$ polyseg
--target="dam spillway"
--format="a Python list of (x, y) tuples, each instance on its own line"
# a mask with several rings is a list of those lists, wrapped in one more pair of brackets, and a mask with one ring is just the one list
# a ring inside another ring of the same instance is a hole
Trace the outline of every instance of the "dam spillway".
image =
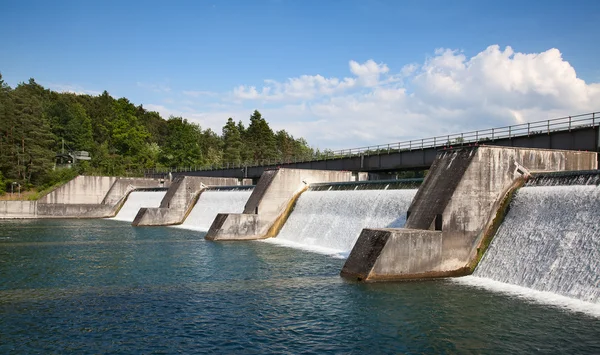
[(244, 206), (253, 190), (252, 188), (246, 188), (244, 189), (221, 189), (207, 190), (202, 192), (197, 202), (183, 223), (177, 227), (186, 229), (202, 231), (208, 231), (211, 225), (218, 213), (240, 213), (244, 210)]
[(140, 208), (147, 207), (158, 207), (166, 193), (166, 189), (161, 191), (133, 191), (128, 195), (127, 199), (117, 214), (113, 219), (115, 220), (132, 222), (135, 218)]
[(488, 280), (550, 294), (555, 294), (591, 304), (597, 309), (600, 304), (600, 228), (600, 186), (536, 186), (520, 188), (511, 204), (510, 210), (485, 255), (472, 276), (465, 278), (465, 282), (484, 285)]
[(417, 189), (379, 190), (358, 190), (306, 191), (300, 196), (292, 213), (276, 238), (268, 239), (269, 242), (329, 254), (334, 254), (344, 257), (349, 253), (363, 228), (368, 227), (383, 228), (387, 227), (394, 228), (402, 227), (406, 219), (406, 213)]

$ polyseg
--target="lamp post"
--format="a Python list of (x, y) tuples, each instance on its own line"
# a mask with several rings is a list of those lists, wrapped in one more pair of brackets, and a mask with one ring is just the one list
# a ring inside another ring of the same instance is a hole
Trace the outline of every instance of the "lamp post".
[(11, 196), (15, 197), (14, 196), (14, 186), (17, 185), (18, 189), (18, 193), (20, 198), (20, 184), (17, 182), (12, 182), (11, 187)]

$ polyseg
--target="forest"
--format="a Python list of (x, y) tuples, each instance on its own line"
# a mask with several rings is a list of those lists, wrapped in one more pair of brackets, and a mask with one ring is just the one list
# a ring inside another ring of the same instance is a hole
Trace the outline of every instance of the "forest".
[[(145, 170), (175, 167), (201, 167), (251, 164), (263, 161), (286, 161), (296, 159), (308, 159), (315, 153), (304, 138), (295, 138), (284, 130), (274, 132), (258, 110), (251, 113), (248, 126), (241, 121), (236, 122), (231, 118), (227, 119), (221, 132), (216, 132), (180, 117), (163, 118), (156, 112), (146, 110), (142, 105), (137, 106), (125, 98), (114, 98), (106, 91), (96, 96), (57, 92), (45, 88), (31, 79), (12, 88), (4, 82), (0, 73), (0, 195), (16, 184), (24, 189), (44, 189), (80, 174), (124, 176), (139, 175)], [(88, 151), (91, 157), (90, 161), (80, 161), (71, 169), (55, 169), (56, 157), (62, 150), (69, 151)]]

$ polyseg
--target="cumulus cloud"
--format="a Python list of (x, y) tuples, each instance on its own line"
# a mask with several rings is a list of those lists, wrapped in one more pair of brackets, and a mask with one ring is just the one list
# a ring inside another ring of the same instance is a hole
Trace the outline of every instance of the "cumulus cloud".
[(221, 106), (217, 108), (198, 107), (196, 112), (188, 112), (201, 121), (218, 122), (218, 130), (230, 114), (245, 119), (255, 107), (261, 111), (274, 128), (287, 130), (297, 136), (304, 136), (311, 143), (321, 148), (343, 148), (371, 145), (520, 123), (600, 110), (600, 83), (587, 83), (579, 77), (570, 63), (563, 59), (561, 52), (554, 48), (538, 53), (517, 53), (510, 47), (501, 48), (497, 45), (493, 45), (471, 57), (458, 50), (439, 48), (421, 63), (409, 63), (395, 70), (386, 64), (371, 60), (361, 63), (351, 60), (348, 65), (349, 76), (340, 78), (317, 75), (304, 75), (283, 81), (265, 80), (262, 86), (240, 85), (222, 96)]

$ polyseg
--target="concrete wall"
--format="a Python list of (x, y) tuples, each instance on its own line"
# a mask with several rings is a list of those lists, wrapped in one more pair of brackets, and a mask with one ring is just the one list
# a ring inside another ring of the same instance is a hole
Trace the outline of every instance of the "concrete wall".
[(239, 180), (235, 178), (201, 177), (196, 176), (180, 176), (175, 178), (164, 197), (159, 208), (144, 208), (139, 211), (132, 224), (135, 226), (155, 226), (181, 224), (194, 206), (197, 200), (199, 195), (204, 188), (211, 186), (230, 186), (239, 185)]
[(383, 280), (461, 275), (468, 273), (484, 235), (489, 229), (505, 197), (529, 171), (551, 171), (595, 169), (597, 165), (596, 153), (586, 152), (543, 150), (522, 148), (504, 148), (487, 146), (440, 153), (410, 206), (408, 218), (404, 229), (364, 230), (342, 270), (342, 276), (364, 280)]
[(51, 218), (55, 217), (68, 218), (100, 218), (113, 216), (127, 194), (136, 188), (159, 187), (168, 183), (157, 179), (125, 178), (94, 176), (79, 176), (36, 201), (0, 201), (0, 218)]
[(206, 236), (210, 240), (242, 240), (267, 238), (274, 232), (273, 228), (277, 229), (284, 218), (286, 213), (291, 207), (297, 196), (312, 183), (328, 182), (351, 181), (355, 180), (351, 172), (324, 171), (297, 169), (279, 169), (265, 171), (258, 182), (245, 206), (244, 214), (220, 214), (213, 223)]
[(132, 191), (137, 188), (170, 187), (170, 182), (162, 179), (140, 178), (118, 178), (111, 187), (104, 195), (100, 203), (107, 205), (114, 205), (121, 201), (122, 199)]
[(0, 201), (0, 218), (37, 218), (37, 201)]
[(100, 204), (111, 187), (118, 178), (105, 176), (77, 176), (77, 177), (46, 195), (38, 200), (41, 203), (64, 204)]
[(115, 210), (114, 206), (98, 204), (44, 204), (38, 203), (37, 208), (37, 218), (51, 217), (62, 218), (102, 218), (114, 215)]

